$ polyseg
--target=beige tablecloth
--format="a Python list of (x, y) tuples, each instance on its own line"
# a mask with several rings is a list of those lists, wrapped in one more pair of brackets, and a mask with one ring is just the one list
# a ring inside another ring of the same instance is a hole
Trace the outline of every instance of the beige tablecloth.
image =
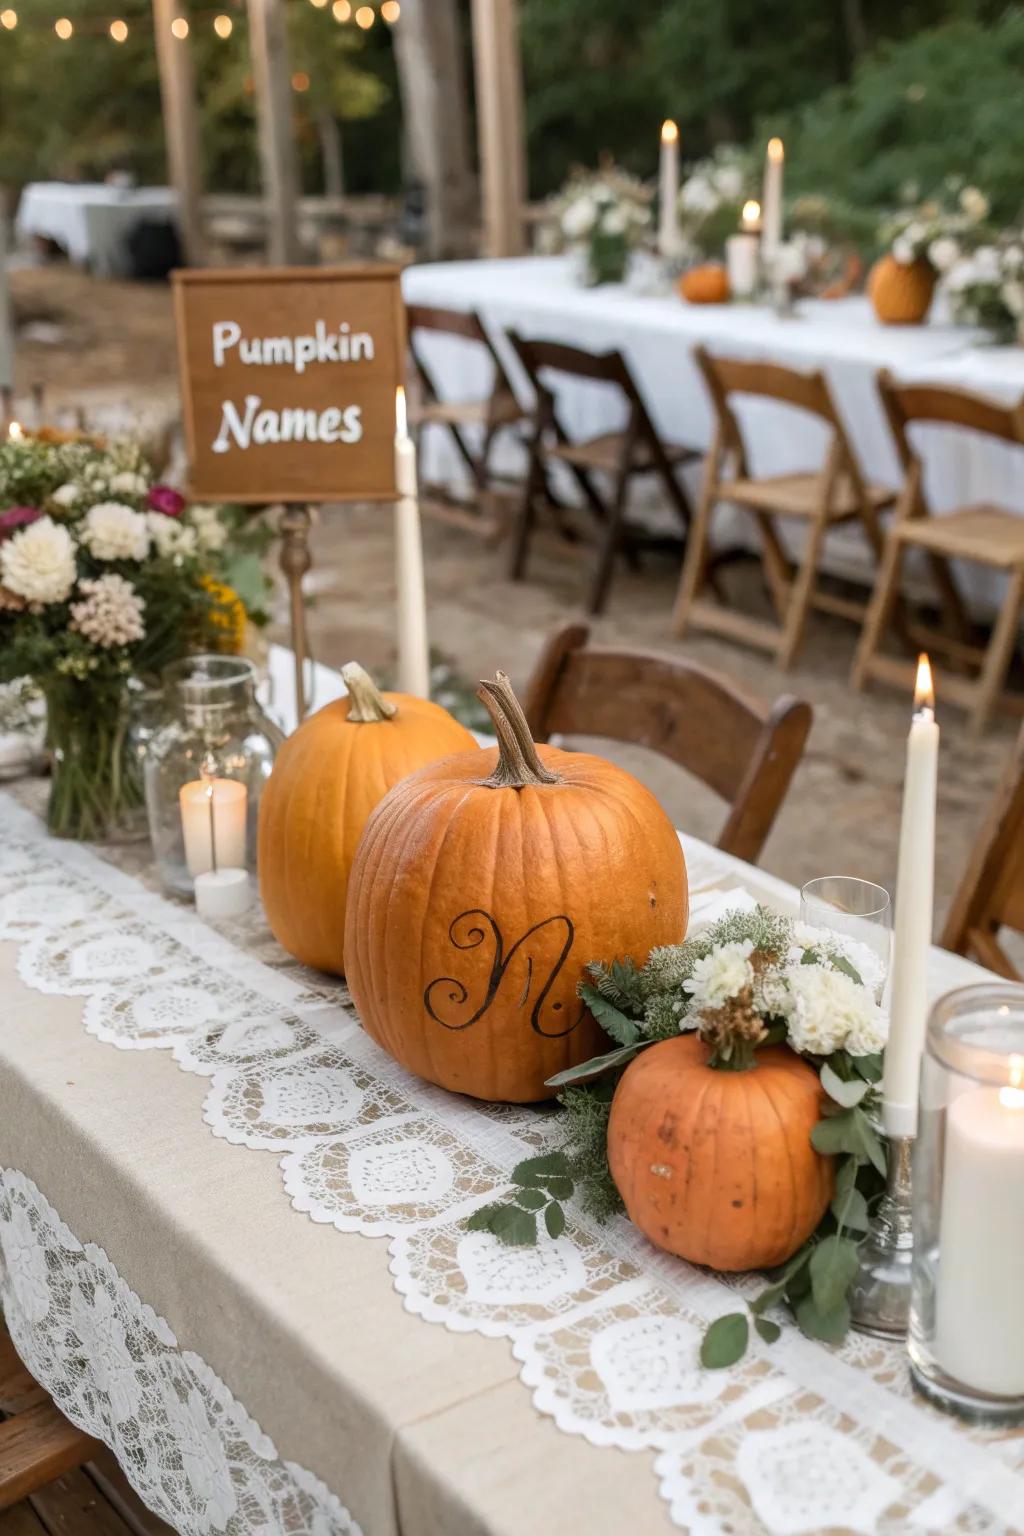
[[(119, 1051), (84, 1032), (82, 999), (39, 995), (16, 975), (14, 943), (0, 945), (0, 1166), (19, 1169), (37, 1184), (79, 1238), (100, 1244), (133, 1289), (170, 1322), (182, 1348), (199, 1352), (274, 1439), (280, 1455), (311, 1469), (343, 1500), (368, 1536), (556, 1536), (585, 1527), (596, 1536), (677, 1531), (655, 1491), (652, 1453), (596, 1448), (535, 1412), (506, 1341), (430, 1327), (404, 1310), (389, 1281), (387, 1243), (320, 1227), (290, 1208), (272, 1152), (243, 1150), (213, 1137), (201, 1119), (207, 1081), (178, 1070), (166, 1051)], [(687, 848), (705, 886), (742, 886), (764, 899), (792, 909), (796, 893), (771, 877), (692, 842)], [(935, 950), (930, 978), (935, 993), (979, 977), (975, 967)], [(264, 938), (260, 953), (285, 958)], [(0, 846), (5, 842), (4, 803), (0, 798)], [(141, 862), (130, 850), (121, 862)]]

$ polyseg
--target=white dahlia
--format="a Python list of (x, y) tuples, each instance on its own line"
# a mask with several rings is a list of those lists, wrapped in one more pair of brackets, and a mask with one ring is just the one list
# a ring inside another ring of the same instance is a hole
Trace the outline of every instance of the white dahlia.
[(76, 569), (74, 544), (67, 528), (54, 522), (50, 517), (42, 517), (0, 544), (0, 583), (10, 591), (32, 603), (48, 604), (62, 602), (68, 597), (76, 578)]
[(79, 592), (85, 594), (84, 599), (71, 605), (71, 628), (95, 645), (106, 648), (130, 644), (143, 638), (145, 633), (143, 618), (145, 604), (130, 581), (116, 574), (109, 574), (93, 580), (83, 580), (79, 585)]
[(149, 531), (145, 515), (117, 502), (103, 502), (95, 505), (88, 511), (82, 525), (80, 535), (82, 541), (97, 560), (127, 559), (140, 561), (146, 558), (150, 544)]

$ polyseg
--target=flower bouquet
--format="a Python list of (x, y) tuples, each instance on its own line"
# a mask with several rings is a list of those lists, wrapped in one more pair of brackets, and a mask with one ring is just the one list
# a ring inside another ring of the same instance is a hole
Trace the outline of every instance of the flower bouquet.
[(969, 253), (956, 252), (946, 266), (941, 287), (947, 299), (952, 317), (961, 323), (977, 325), (990, 330), (998, 341), (1024, 340), (1024, 235), (1018, 232), (1006, 232), (992, 244), (981, 246)]
[(748, 1345), (750, 1320), (767, 1343), (780, 1333), (767, 1311), (783, 1302), (810, 1337), (837, 1342), (849, 1326), (848, 1292), (857, 1271), (857, 1243), (868, 1227), (869, 1203), (882, 1193), (886, 1159), (874, 1122), (888, 1021), (875, 999), (883, 980), (878, 960), (868, 947), (757, 907), (753, 912), (733, 911), (682, 945), (656, 949), (641, 970), (628, 960), (593, 966), (579, 993), (610, 1038), (609, 1053), (551, 1079), (563, 1109), (556, 1148), (511, 1170), (509, 1196), (476, 1209), (466, 1224), (511, 1244), (534, 1244), (540, 1222), (554, 1239), (566, 1226), (565, 1201), (578, 1197), (583, 1214), (604, 1222), (624, 1209), (650, 1240), (668, 1251), (723, 1272), (767, 1269), (768, 1285), (741, 1311), (715, 1321), (705, 1337), (702, 1360), (712, 1366), (733, 1363)]
[(694, 164), (680, 189), (678, 203), (681, 232), (685, 247), (692, 258), (701, 260), (722, 255), (727, 237), (739, 229), (743, 206), (746, 201), (761, 197), (754, 160), (748, 151), (736, 145), (721, 145), (707, 158)]
[(133, 680), (153, 686), (164, 666), (193, 649), (239, 649), (246, 619), (264, 623), (267, 589), (260, 558), (272, 534), (266, 524), (239, 509), (192, 506), (173, 488), (153, 484), (151, 470), (134, 442), (105, 443), (81, 435), (16, 432), (0, 448), (0, 683), (16, 683), (45, 697), (52, 775), (48, 820), (51, 831), (60, 836), (99, 839), (125, 831), (142, 804), (141, 778), (129, 745), (129, 709)]
[(886, 219), (879, 229), (879, 242), (887, 249), (869, 275), (868, 292), (879, 318), (886, 323), (920, 323), (928, 313), (938, 278), (948, 271), (964, 252), (982, 242), (989, 213), (988, 199), (978, 188), (950, 180), (943, 189), (942, 195), (904, 207), (899, 213)]
[(646, 185), (613, 163), (604, 163), (596, 172), (576, 171), (551, 205), (561, 235), (568, 248), (583, 254), (585, 280), (592, 285), (623, 280), (628, 265), (630, 253), (640, 245), (650, 229), (652, 192)]

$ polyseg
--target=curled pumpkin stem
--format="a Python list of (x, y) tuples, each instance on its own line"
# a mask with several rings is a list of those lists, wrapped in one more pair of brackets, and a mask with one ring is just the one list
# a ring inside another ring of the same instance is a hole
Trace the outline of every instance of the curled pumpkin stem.
[(356, 723), (377, 723), (393, 718), (397, 712), (397, 706), (384, 698), (371, 677), (359, 663), (353, 661), (344, 665), (340, 670), (350, 698), (348, 721)]
[(477, 695), (489, 711), (499, 743), (499, 757), (493, 773), (483, 782), (492, 787), (524, 788), (529, 785), (560, 783), (559, 777), (544, 766), (540, 759), (524, 714), (507, 675), (499, 670), (493, 681), (482, 680)]

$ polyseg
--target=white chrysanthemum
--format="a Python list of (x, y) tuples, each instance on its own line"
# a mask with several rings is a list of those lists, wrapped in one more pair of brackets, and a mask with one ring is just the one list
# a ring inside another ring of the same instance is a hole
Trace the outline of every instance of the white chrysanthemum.
[(603, 232), (608, 235), (615, 236), (623, 235), (627, 228), (627, 217), (625, 211), (620, 207), (613, 206), (606, 211), (603, 217), (602, 226)]
[(76, 569), (74, 543), (67, 528), (44, 516), (0, 544), (0, 583), (10, 591), (30, 602), (45, 604), (61, 602), (68, 597), (76, 578)]
[(117, 473), (110, 481), (110, 491), (116, 494), (141, 497), (146, 495), (148, 487), (145, 477), (135, 471), (125, 470)]
[(101, 560), (129, 559), (139, 561), (144, 560), (149, 551), (150, 539), (146, 516), (121, 503), (103, 502), (95, 505), (88, 511), (81, 527), (80, 538), (95, 558)]
[(222, 549), (227, 541), (228, 533), (216, 507), (203, 504), (196, 504), (188, 509), (186, 516), (189, 524), (195, 529), (199, 549), (205, 552), (216, 552)]
[(866, 1016), (862, 1023), (854, 1027), (846, 1037), (845, 1048), (852, 1056), (873, 1055), (882, 1052), (887, 1044), (889, 1029), (889, 1014), (877, 1005), (871, 1014)]
[[(793, 941), (788, 952), (788, 965), (799, 966), (803, 963), (803, 955), (806, 950), (813, 950), (819, 957), (842, 956), (854, 969), (869, 992), (874, 996), (879, 995), (884, 985), (888, 971), (886, 960), (868, 944), (849, 935), (797, 921), (793, 926)], [(888, 930), (878, 930), (880, 935), (884, 933), (887, 942)]]
[(74, 505), (83, 494), (81, 487), (72, 482), (67, 482), (51, 493), (50, 500), (57, 506), (63, 509), (67, 509)]
[(754, 973), (749, 958), (753, 948), (753, 941), (749, 939), (720, 945), (709, 955), (697, 961), (689, 979), (683, 982), (683, 990), (690, 994), (697, 1009), (716, 1008), (753, 983)]
[(578, 240), (586, 238), (593, 228), (598, 216), (598, 210), (593, 198), (586, 196), (581, 196), (573, 201), (564, 211), (561, 222), (563, 233), (571, 240)]
[(700, 215), (714, 211), (718, 207), (720, 199), (718, 192), (707, 177), (699, 173), (690, 177), (684, 184), (679, 195), (680, 208), (685, 212)]
[(941, 274), (948, 272), (959, 258), (960, 254), (960, 249), (956, 240), (949, 236), (940, 236), (932, 241), (928, 248), (928, 258), (932, 266)]
[(178, 554), (188, 555), (194, 553), (198, 544), (197, 530), (183, 524), (179, 520), (157, 512), (149, 512), (147, 516), (147, 523), (157, 554), (163, 557)]
[(753, 986), (753, 1005), (756, 1012), (763, 1018), (770, 1016), (781, 1018), (787, 1017), (791, 1007), (791, 997), (785, 973), (773, 967), (755, 974)]
[(79, 585), (79, 592), (85, 594), (84, 599), (71, 605), (71, 628), (96, 645), (105, 648), (129, 644), (142, 639), (145, 633), (143, 618), (145, 604), (130, 581), (116, 574), (109, 574), (93, 580), (83, 580)]
[(849, 1036), (859, 1040), (868, 1036), (877, 1023), (880, 1010), (869, 992), (844, 973), (820, 965), (800, 965), (792, 968), (789, 974), (790, 1006), (788, 1025), (789, 1042), (796, 1051), (825, 1056), (845, 1046)]

